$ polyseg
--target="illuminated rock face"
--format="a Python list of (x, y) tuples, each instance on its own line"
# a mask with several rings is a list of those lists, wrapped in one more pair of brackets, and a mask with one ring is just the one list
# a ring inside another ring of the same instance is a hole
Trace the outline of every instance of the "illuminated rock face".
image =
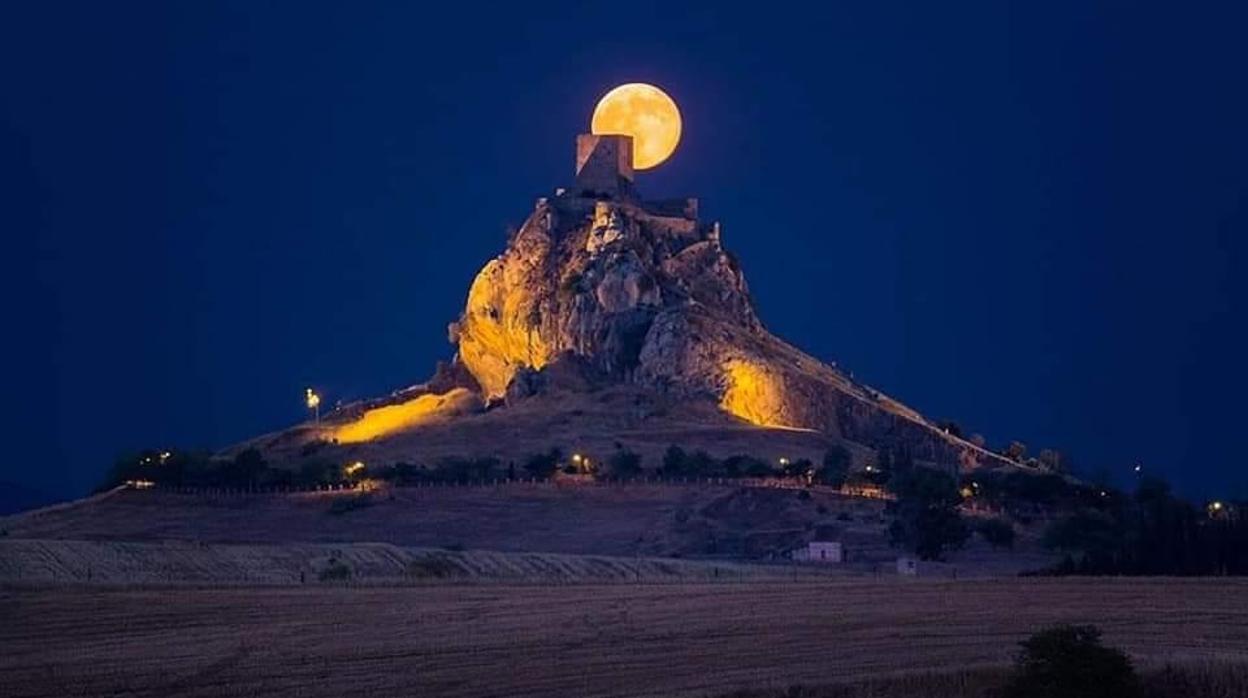
[(576, 190), (541, 200), (501, 255), (487, 263), (474, 280), (462, 318), (451, 325), (450, 337), (458, 346), (458, 361), (476, 380), (488, 401), (520, 399), (566, 379), (572, 369), (548, 370), (574, 356), (579, 388), (599, 382), (628, 381), (680, 396), (713, 399), (727, 412), (758, 426), (814, 430), (872, 446), (905, 447), (920, 459), (943, 463), (966, 461), (966, 446), (940, 433), (919, 414), (838, 372), (768, 333), (756, 316), (740, 266), (722, 246), (719, 226), (698, 221), (696, 201), (644, 203), (625, 193), (603, 200)]

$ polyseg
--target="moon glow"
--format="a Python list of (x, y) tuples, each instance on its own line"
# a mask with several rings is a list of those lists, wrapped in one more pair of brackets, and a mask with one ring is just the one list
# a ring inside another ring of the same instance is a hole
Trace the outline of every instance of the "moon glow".
[(591, 133), (600, 135), (615, 134), (630, 135), (633, 139), (633, 167), (638, 170), (650, 169), (664, 162), (676, 148), (681, 134), (681, 118), (675, 102), (661, 89), (645, 83), (628, 83), (614, 88), (601, 98), (594, 111), (591, 122)]

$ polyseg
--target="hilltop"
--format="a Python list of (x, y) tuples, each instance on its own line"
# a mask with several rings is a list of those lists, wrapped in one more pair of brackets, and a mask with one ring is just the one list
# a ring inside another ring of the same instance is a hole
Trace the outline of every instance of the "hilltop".
[(642, 454), (652, 464), (669, 444), (706, 451), (716, 456), (799, 457), (814, 460), (831, 445), (841, 445), (861, 469), (882, 449), (946, 471), (1017, 464), (950, 433), (911, 408), (770, 334), (756, 313), (740, 263), (724, 246), (721, 224), (700, 220), (697, 199), (645, 201), (634, 185), (628, 136), (582, 136), (578, 141), (577, 177), (573, 185), (541, 198), (499, 255), (486, 263), (470, 286), (464, 311), (448, 330), (456, 354), (427, 381), (380, 398), (341, 406), (320, 419), (246, 441), (223, 452), (230, 457), (249, 447), (260, 450), (269, 462), (294, 464), (312, 451), (344, 463), (360, 460), (371, 464), (430, 463), (445, 456), (489, 456), (512, 462), (554, 446), (600, 456), (623, 447)]

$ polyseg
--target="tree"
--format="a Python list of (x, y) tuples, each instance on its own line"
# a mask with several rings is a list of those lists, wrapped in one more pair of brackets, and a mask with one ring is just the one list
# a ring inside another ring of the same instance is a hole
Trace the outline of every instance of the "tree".
[(947, 420), (942, 422), (938, 425), (943, 431), (958, 438), (963, 438), (963, 431), (960, 425), (955, 421), (951, 420)]
[(1141, 695), (1141, 686), (1130, 660), (1119, 650), (1103, 646), (1100, 641), (1100, 631), (1093, 626), (1060, 625), (1040, 631), (1021, 643), (1023, 650), (1018, 657), (1005, 691), (1006, 698), (1130, 698)]
[(638, 475), (642, 472), (641, 462), (642, 460), (640, 455), (627, 449), (621, 448), (612, 453), (608, 460), (609, 469), (611, 474), (616, 477), (630, 477)]
[(554, 474), (562, 458), (562, 452), (557, 448), (553, 448), (545, 453), (532, 454), (526, 461), (523, 467), (532, 477), (539, 478), (549, 478)]
[(957, 508), (961, 499), (956, 480), (948, 474), (924, 467), (917, 467), (894, 478), (889, 484), (899, 499), (890, 505), (894, 518), (889, 530), (891, 544), (910, 550), (923, 560), (940, 560), (946, 550), (960, 548), (971, 533)]
[(260, 451), (254, 448), (247, 448), (237, 454), (233, 460), (223, 468), (223, 484), (234, 487), (250, 487), (255, 485), (266, 469), (267, 465)]
[(1015, 440), (1010, 443), (1004, 451), (1004, 455), (1013, 460), (1017, 461), (1021, 461), (1026, 454), (1027, 448), (1023, 442)]
[(1001, 548), (1012, 549), (1014, 544), (1016, 535), (1013, 527), (1009, 522), (999, 518), (988, 518), (980, 521), (976, 526), (976, 530), (984, 540), (995, 548)]
[(1052, 473), (1063, 474), (1069, 472), (1069, 465), (1066, 458), (1061, 452), (1054, 449), (1042, 449), (1038, 455), (1038, 460), (1041, 466)]
[(664, 454), (662, 465), (663, 474), (672, 475), (683, 472), (685, 468), (685, 464), (688, 458), (686, 452), (678, 446), (674, 445), (670, 445)]
[(1123, 531), (1118, 521), (1109, 513), (1091, 509), (1084, 509), (1059, 519), (1048, 526), (1042, 537), (1042, 544), (1047, 548), (1061, 551), (1078, 556), (1078, 564), (1082, 569), (1107, 571), (1115, 568), (1118, 555), (1123, 545)]
[(840, 488), (847, 481), (849, 469), (852, 459), (852, 455), (846, 447), (840, 444), (836, 444), (827, 450), (823, 458), (822, 466), (818, 473), (818, 478), (821, 483)]
[(663, 474), (670, 477), (708, 477), (713, 476), (720, 472), (720, 465), (717, 460), (704, 451), (699, 450), (692, 453), (688, 453), (678, 446), (672, 445), (667, 450), (664, 455), (662, 467)]

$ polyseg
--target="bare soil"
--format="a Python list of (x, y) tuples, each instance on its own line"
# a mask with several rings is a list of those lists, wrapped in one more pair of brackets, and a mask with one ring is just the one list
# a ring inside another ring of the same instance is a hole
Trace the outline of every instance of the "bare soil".
[(707, 696), (734, 690), (835, 682), (905, 673), (1001, 666), (1009, 662), (1019, 640), (1044, 625), (1059, 622), (1095, 623), (1105, 631), (1105, 640), (1145, 663), (1176, 661), (1243, 661), (1248, 658), (1248, 579), (1013, 579), (947, 581), (895, 579), (733, 584), (502, 586), (137, 589), (6, 589), (0, 593), (0, 684), (7, 697), (62, 696), (327, 696), (362, 695), (465, 696)]

